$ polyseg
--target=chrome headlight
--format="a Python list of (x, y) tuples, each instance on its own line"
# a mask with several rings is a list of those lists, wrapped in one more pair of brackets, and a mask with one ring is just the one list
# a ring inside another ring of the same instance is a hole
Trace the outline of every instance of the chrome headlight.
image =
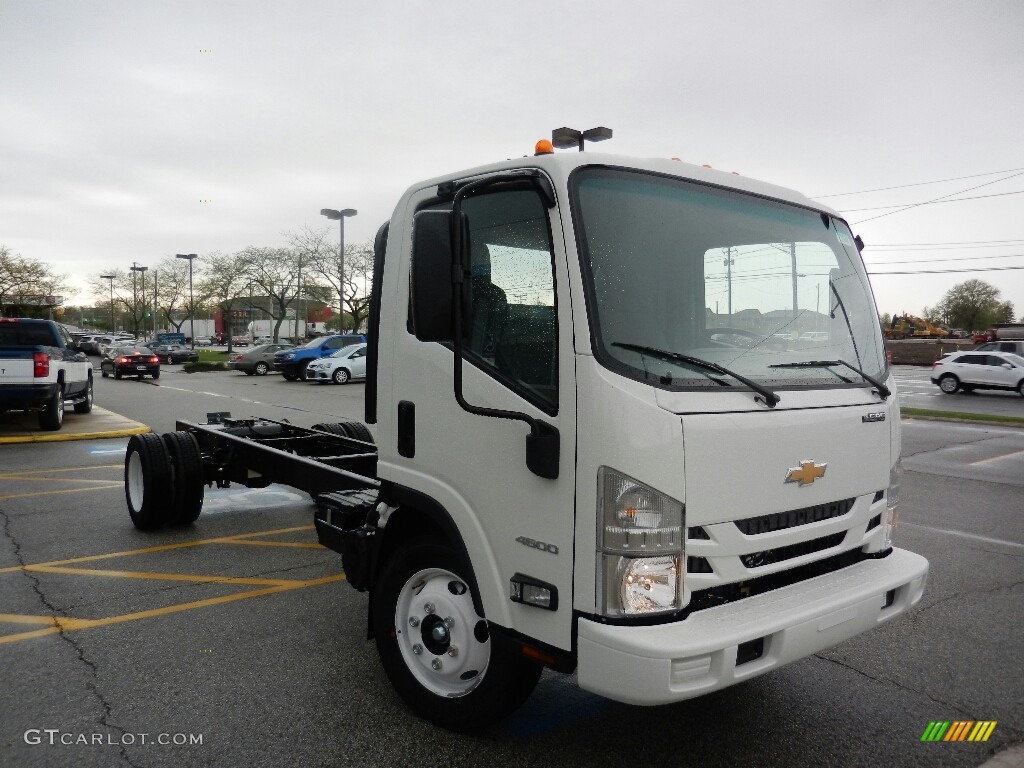
[(678, 610), (682, 604), (682, 583), (684, 507), (680, 502), (613, 469), (601, 467), (598, 472), (598, 564), (602, 595), (600, 599), (602, 613), (611, 616), (647, 615)]

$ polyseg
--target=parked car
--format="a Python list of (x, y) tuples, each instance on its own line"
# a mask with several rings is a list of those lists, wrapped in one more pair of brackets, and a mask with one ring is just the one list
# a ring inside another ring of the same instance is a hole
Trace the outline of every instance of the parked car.
[(931, 379), (945, 394), (953, 394), (959, 390), (970, 392), (977, 389), (989, 389), (1015, 391), (1024, 398), (1024, 357), (1012, 353), (992, 351), (980, 352), (976, 350), (953, 354), (934, 362)]
[(250, 341), (249, 337), (245, 336), (232, 336), (232, 346), (250, 346)]
[(829, 342), (830, 336), (828, 332), (814, 331), (811, 331), (800, 334), (799, 341), (817, 344), (826, 344)]
[(275, 344), (269, 343), (257, 346), (243, 353), (233, 354), (227, 365), (229, 369), (240, 371), (248, 375), (265, 375), (274, 368), (274, 357), (277, 352), (293, 348), (291, 344), (281, 343)]
[(170, 365), (177, 363), (194, 362), (198, 361), (199, 357), (198, 353), (185, 346), (177, 344), (166, 344), (152, 347), (153, 351), (162, 363), (166, 363)]
[(313, 339), (302, 346), (289, 350), (281, 351), (275, 355), (274, 368), (281, 371), (286, 381), (306, 380), (306, 368), (309, 363), (326, 356), (344, 347), (366, 342), (366, 337), (362, 335), (335, 335)]
[(318, 359), (309, 364), (306, 369), (306, 380), (321, 383), (347, 384), (350, 380), (366, 378), (366, 344), (362, 343), (345, 347), (334, 352), (330, 356)]
[(1024, 357), (1024, 340), (1004, 340), (1002, 341), (994, 341), (984, 343), (975, 348), (975, 352), (988, 351), (1008, 352)]
[(140, 378), (147, 375), (155, 379), (160, 377), (160, 361), (156, 354), (148, 347), (138, 346), (119, 346), (109, 348), (101, 361), (101, 376), (106, 377), (112, 375), (116, 380), (126, 376), (136, 376)]
[(87, 354), (96, 355), (102, 355), (102, 346), (111, 346), (114, 342), (114, 337), (107, 335), (93, 335), (83, 338), (79, 343), (79, 350)]

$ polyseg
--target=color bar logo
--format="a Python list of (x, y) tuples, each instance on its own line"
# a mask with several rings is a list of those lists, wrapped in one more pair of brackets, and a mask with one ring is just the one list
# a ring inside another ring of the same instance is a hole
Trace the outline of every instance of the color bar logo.
[(967, 741), (978, 742), (988, 741), (998, 721), (930, 721), (920, 739), (923, 742), (936, 742), (940, 741), (957, 742)]

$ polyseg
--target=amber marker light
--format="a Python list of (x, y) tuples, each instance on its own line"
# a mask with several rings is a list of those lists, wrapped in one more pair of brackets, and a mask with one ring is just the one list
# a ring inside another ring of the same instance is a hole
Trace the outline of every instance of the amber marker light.
[(541, 139), (536, 142), (535, 147), (535, 156), (550, 154), (554, 154), (554, 148), (551, 141), (546, 139)]

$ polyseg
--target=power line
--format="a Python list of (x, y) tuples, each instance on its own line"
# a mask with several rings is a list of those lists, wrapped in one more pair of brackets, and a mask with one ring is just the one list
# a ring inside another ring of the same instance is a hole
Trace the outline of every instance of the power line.
[(1024, 170), (999, 179), (962, 190), (937, 197), (932, 200), (907, 206), (904, 208), (868, 218), (854, 223), (856, 225), (880, 218), (888, 216), (923, 205), (936, 202), (978, 189), (1010, 179), (1024, 174)]
[(981, 243), (992, 244), (996, 244), (1017, 243), (1024, 242), (1024, 239), (1013, 239), (1011, 240), (966, 241), (934, 242), (936, 243), (915, 243), (875, 244), (870, 247), (892, 247), (915, 246), (945, 246), (972, 245)]
[(824, 198), (840, 196), (846, 196), (914, 187), (967, 179), (1007, 173), (1011, 173), (1024, 170), (1024, 168), (1017, 168), (958, 177), (954, 177), (933, 181), (923, 182), (880, 188), (851, 192), (824, 194), (826, 195), (811, 195), (812, 198)]
[(967, 250), (987, 248), (1003, 248), (1021, 245), (1024, 241), (1008, 241), (1004, 243), (994, 244), (985, 244), (943, 245), (939, 244), (931, 245), (921, 245), (901, 247), (899, 246), (869, 245), (865, 248), (874, 251), (880, 250), (884, 253), (898, 253), (908, 251), (917, 251), (924, 250), (928, 251), (939, 250)]
[(1024, 254), (1005, 254), (1003, 255), (995, 255), (970, 257), (946, 258), (936, 258), (932, 259), (926, 258), (913, 260), (893, 261), (880, 262), (871, 264), (871, 266), (886, 266), (892, 264), (914, 264), (934, 262), (965, 261), (1005, 258), (1017, 258), (1024, 257)]
[(868, 272), (868, 276), (897, 275), (934, 274), (961, 273), (965, 273), (997, 271), (1024, 270), (1024, 266), (1012, 266), (1008, 267), (984, 267), (961, 269), (922, 270), (904, 271)]
[[(904, 204), (877, 206), (854, 209), (844, 209), (838, 212), (845, 213), (896, 208), (902, 208), (907, 209), (924, 205), (947, 203), (951, 203), (1002, 196), (1006, 196), (1020, 194), (1024, 193), (1024, 190), (975, 196), (960, 198), (949, 200), (943, 199), (939, 199), (912, 204)], [(868, 218), (861, 221), (868, 221)]]

